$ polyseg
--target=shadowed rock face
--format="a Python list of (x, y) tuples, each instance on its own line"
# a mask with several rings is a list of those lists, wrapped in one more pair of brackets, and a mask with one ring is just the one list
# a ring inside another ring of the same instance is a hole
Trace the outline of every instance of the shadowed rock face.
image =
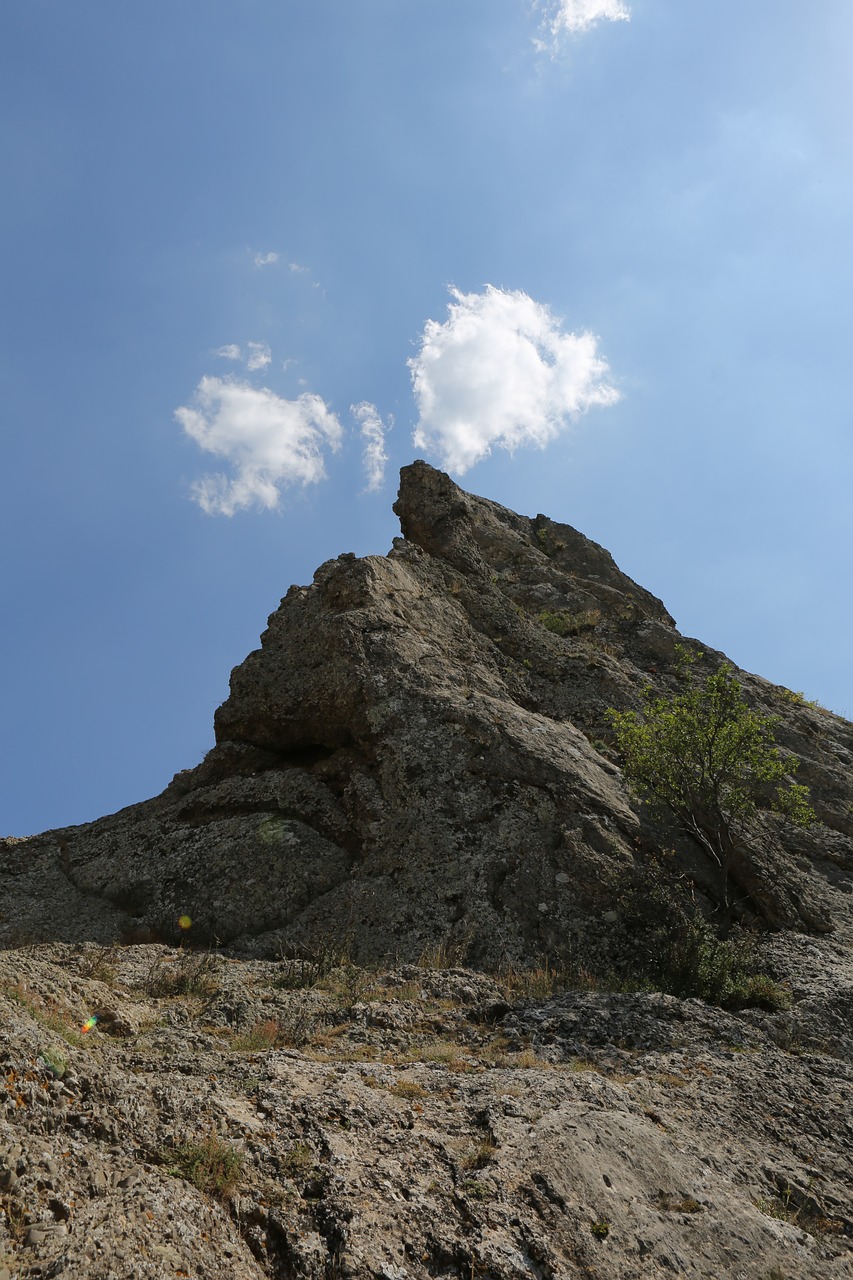
[[(273, 954), (327, 934), (348, 935), (358, 958), (410, 961), (440, 943), (480, 966), (557, 954), (568, 944), (605, 946), (615, 895), (637, 874), (646, 853), (660, 845), (676, 847), (681, 866), (712, 895), (714, 885), (699, 852), (637, 811), (607, 750), (606, 708), (636, 706), (645, 685), (676, 691), (675, 648), (681, 638), (663, 604), (620, 571), (609, 553), (570, 527), (540, 516), (530, 519), (462, 491), (444, 474), (419, 461), (403, 470), (396, 510), (404, 533), (387, 556), (342, 556), (319, 567), (311, 587), (291, 587), (253, 653), (232, 673), (230, 696), (215, 714), (216, 745), (201, 765), (178, 775), (161, 796), (91, 824), (6, 843), (3, 854), (8, 897), (0, 938), (177, 937), (178, 916), (192, 917), (194, 939), (228, 943), (250, 954)], [(775, 928), (849, 933), (851, 725), (828, 713), (781, 699), (781, 690), (756, 677), (741, 675), (750, 702), (781, 717), (778, 739), (803, 759), (798, 778), (810, 784), (822, 826), (807, 834), (787, 832), (770, 822), (737, 869), (748, 911)], [(700, 679), (723, 659), (707, 650), (694, 669)]]

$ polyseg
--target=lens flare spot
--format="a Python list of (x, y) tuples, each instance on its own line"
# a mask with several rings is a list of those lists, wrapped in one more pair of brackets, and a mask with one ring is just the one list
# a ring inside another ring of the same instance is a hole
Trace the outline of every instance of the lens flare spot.
[(85, 1035), (95, 1027), (98, 1021), (98, 1015), (92, 1015), (83, 1025), (81, 1028), (81, 1034)]
[(183, 930), (188, 930), (192, 924), (191, 918), (187, 915), (181, 915), (178, 920), (179, 927)]

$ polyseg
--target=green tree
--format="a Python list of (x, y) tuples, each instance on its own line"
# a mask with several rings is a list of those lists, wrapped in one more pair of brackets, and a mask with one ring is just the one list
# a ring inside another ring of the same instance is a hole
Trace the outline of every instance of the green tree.
[[(632, 790), (658, 810), (671, 813), (684, 833), (694, 839), (720, 871), (723, 918), (726, 925), (730, 924), (732, 905), (732, 866), (738, 850), (747, 840), (749, 828), (762, 799), (802, 827), (815, 820), (808, 799), (808, 788), (788, 780), (799, 764), (795, 756), (782, 757), (774, 742), (774, 720), (750, 710), (730, 666), (725, 665), (699, 685), (671, 698), (655, 697), (650, 689), (645, 692), (642, 714), (609, 710), (607, 714), (623, 758), (623, 773)], [(682, 655), (687, 666), (692, 658)]]

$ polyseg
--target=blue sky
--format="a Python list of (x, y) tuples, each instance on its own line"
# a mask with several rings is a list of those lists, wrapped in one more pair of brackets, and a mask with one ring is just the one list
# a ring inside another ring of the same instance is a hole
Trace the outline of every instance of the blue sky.
[(564, 519), (609, 548), (622, 568), (664, 600), (683, 631), (727, 652), (736, 663), (853, 716), (851, 516), (853, 268), (853, 9), (847, 0), (780, 5), (777, 0), (553, 0), (310, 0), (188, 0), (117, 5), (106, 0), (9, 0), (0, 23), (0, 123), (3, 171), (0, 366), (3, 394), (0, 834), (20, 834), (88, 820), (154, 794), (212, 745), (212, 713), (287, 587), (339, 552), (385, 553), (398, 529), (391, 510), (400, 466), (422, 455), (471, 489), (522, 512)]

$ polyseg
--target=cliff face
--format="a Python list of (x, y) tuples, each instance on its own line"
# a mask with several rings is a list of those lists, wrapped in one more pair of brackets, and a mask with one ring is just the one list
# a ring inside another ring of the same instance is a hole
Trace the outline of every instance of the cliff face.
[(91, 824), (0, 843), (0, 1280), (26, 1275), (153, 1280), (173, 1275), (286, 1280), (470, 1280), (631, 1280), (666, 1276), (825, 1280), (853, 1276), (853, 808), (853, 726), (752, 675), (738, 673), (751, 706), (778, 717), (777, 741), (798, 756), (820, 823), (803, 833), (764, 813), (734, 866), (741, 923), (752, 930), (763, 968), (790, 991), (790, 1008), (729, 1011), (655, 990), (621, 990), (633, 908), (664, 849), (672, 878), (711, 914), (721, 888), (700, 851), (631, 801), (609, 741), (605, 709), (639, 706), (642, 690), (681, 691), (676, 644), (693, 650), (695, 680), (718, 668), (724, 656), (681, 638), (663, 604), (620, 572), (608, 553), (565, 524), (523, 517), (462, 491), (444, 475), (419, 462), (403, 470), (397, 511), (404, 533), (387, 556), (343, 556), (319, 567), (311, 587), (291, 587), (255, 651), (232, 673), (230, 697), (216, 713), (216, 745), (201, 765), (178, 775), (162, 795)]
[[(404, 533), (387, 556), (342, 556), (319, 567), (310, 587), (292, 587), (270, 620), (260, 648), (232, 673), (230, 697), (215, 714), (216, 746), (200, 766), (178, 775), (161, 796), (94, 823), (14, 843), (6, 852), (11, 899), (0, 938), (135, 935), (177, 940), (179, 916), (190, 916), (194, 941), (232, 944), (259, 955), (345, 933), (359, 959), (412, 959), (440, 943), (477, 965), (553, 956), (568, 942), (606, 937), (615, 895), (641, 871), (646, 853), (661, 845), (676, 847), (680, 864), (713, 899), (714, 886), (700, 854), (670, 831), (660, 830), (631, 801), (607, 745), (606, 708), (637, 705), (644, 686), (676, 691), (675, 648), (681, 639), (663, 603), (621, 573), (607, 552), (570, 527), (539, 516), (532, 520), (462, 491), (445, 475), (419, 461), (403, 470), (397, 510)], [(807, 835), (786, 830), (770, 821), (736, 869), (746, 913), (773, 926), (816, 932), (849, 928), (851, 726), (837, 717), (782, 698), (782, 691), (755, 677), (742, 676), (747, 695), (758, 708), (780, 716), (779, 741), (803, 759), (797, 779), (809, 783), (822, 825)], [(723, 655), (706, 651), (695, 667), (697, 678), (718, 666)]]

